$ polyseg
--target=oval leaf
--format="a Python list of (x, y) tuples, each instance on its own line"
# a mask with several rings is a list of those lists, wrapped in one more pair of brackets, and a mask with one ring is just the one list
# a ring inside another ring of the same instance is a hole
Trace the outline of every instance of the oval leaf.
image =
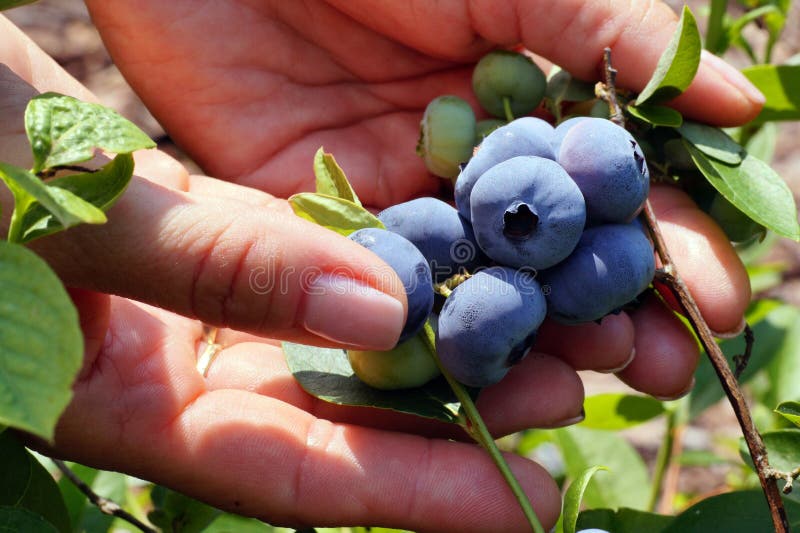
[(575, 426), (555, 430), (556, 441), (561, 449), (568, 473), (571, 477), (576, 478), (586, 469), (600, 464), (605, 465), (611, 474), (597, 478), (586, 488), (584, 499), (589, 507), (628, 507), (638, 509), (647, 508), (650, 482), (646, 467), (640, 455), (624, 439), (614, 432), (595, 430)]
[[(96, 172), (75, 174), (53, 179), (46, 184), (51, 195), (58, 190), (64, 190), (73, 196), (78, 197), (104, 212), (108, 210), (119, 198), (128, 186), (133, 173), (134, 166), (133, 157), (129, 154), (120, 154)], [(22, 235), (20, 242), (28, 242), (64, 229), (63, 224), (37, 200), (26, 205), (19, 216)]]
[(21, 242), (25, 233), (29, 228), (23, 228), (22, 216), (37, 201), (45, 210), (53, 215), (63, 228), (68, 228), (81, 223), (100, 224), (107, 222), (106, 216), (101, 210), (77, 196), (68, 190), (46, 185), (41, 179), (26, 170), (0, 162), (0, 177), (10, 189), (14, 197), (15, 205), (10, 227), (8, 240), (15, 242)]
[(596, 528), (615, 533), (661, 533), (672, 521), (674, 517), (625, 508), (621, 508), (617, 510), (607, 509), (592, 509), (581, 512), (578, 518), (577, 527), (579, 531), (586, 529)]
[(797, 219), (797, 210), (791, 191), (783, 180), (765, 163), (751, 155), (747, 155), (739, 166), (731, 166), (710, 158), (690, 144), (686, 145), (696, 165), (713, 187), (729, 201), (753, 220), (783, 236), (800, 242), (800, 226)]
[(738, 165), (742, 162), (744, 151), (741, 146), (723, 131), (718, 128), (694, 122), (687, 121), (678, 128), (678, 132), (699, 151), (712, 158), (730, 165)]
[(284, 342), (282, 346), (290, 370), (303, 389), (310, 394), (322, 400), (341, 405), (366, 406), (392, 410), (461, 425), (462, 421), (459, 415), (460, 405), (444, 378), (438, 378), (419, 388), (393, 391), (385, 391), (372, 388), (364, 384), (354, 375), (345, 350), (314, 347)]
[(114, 111), (98, 104), (83, 102), (75, 98), (55, 93), (44, 93), (30, 100), (25, 113), (25, 127), (34, 155), (33, 173), (37, 173), (44, 169), (86, 161), (92, 158), (96, 149), (100, 149), (115, 153), (130, 153), (136, 150), (155, 147), (155, 143), (135, 125)]
[[(800, 466), (800, 429), (795, 428), (765, 432), (762, 434), (763, 442), (767, 449), (769, 462), (772, 467), (782, 472), (790, 472)], [(750, 454), (744, 439), (740, 437), (740, 442), (739, 451), (742, 458), (749, 467), (754, 468)]]
[(585, 399), (584, 406), (586, 417), (580, 425), (587, 428), (607, 430), (620, 430), (635, 426), (650, 420), (664, 413), (665, 409), (662, 402), (651, 397), (618, 393), (597, 394)]
[(778, 405), (774, 412), (778, 413), (797, 426), (800, 427), (800, 402), (792, 401), (786, 401)]
[(676, 110), (665, 106), (644, 104), (639, 106), (628, 105), (625, 109), (633, 116), (649, 124), (656, 126), (662, 126), (676, 128), (680, 126), (683, 122), (683, 116)]
[(289, 197), (289, 202), (296, 215), (346, 236), (359, 229), (368, 227), (385, 228), (381, 221), (364, 208), (350, 201), (334, 196), (315, 193), (300, 193)]
[(26, 509), (42, 516), (63, 533), (68, 533), (72, 530), (67, 510), (58, 488), (53, 478), (31, 453), (26, 450), (10, 432), (5, 432), (0, 437), (0, 469), (3, 473), (3, 482), (0, 486), (0, 506), (8, 506)]
[(700, 35), (695, 18), (687, 6), (684, 6), (678, 25), (667, 48), (662, 55), (651, 78), (636, 100), (636, 105), (640, 105), (646, 102), (653, 103), (660, 103), (678, 96), (688, 87), (695, 75), (699, 64), (702, 46)]
[(600, 470), (607, 470), (607, 468), (600, 466), (594, 466), (585, 470), (571, 483), (564, 496), (563, 519), (563, 533), (575, 533), (581, 503), (585, 491), (593, 475)]
[(15, 507), (0, 506), (0, 531), (6, 532), (23, 533), (58, 533), (57, 529), (43, 517), (26, 509)]
[(21, 246), (0, 241), (0, 294), (4, 295), (0, 303), (0, 423), (28, 431), (48, 440), (52, 440), (55, 423), (72, 396), (71, 385), (80, 368), (83, 356), (83, 339), (76, 310), (60, 281), (47, 264), (34, 253)]
[[(774, 531), (771, 517), (762, 492), (758, 490), (749, 490), (732, 492), (711, 497), (704, 499), (680, 513), (661, 533), (703, 533), (714, 532), (737, 533), (749, 533)], [(800, 514), (800, 504), (791, 500), (784, 499), (784, 504), (790, 519), (796, 519)]]
[(757, 65), (743, 69), (743, 74), (766, 96), (766, 102), (761, 112), (755, 120), (759, 122), (778, 120), (800, 120), (800, 64), (792, 65)]
[(334, 196), (351, 202), (359, 206), (363, 206), (352, 188), (343, 171), (336, 161), (332, 154), (325, 152), (321, 146), (316, 153), (314, 159), (314, 172), (316, 180), (316, 193)]

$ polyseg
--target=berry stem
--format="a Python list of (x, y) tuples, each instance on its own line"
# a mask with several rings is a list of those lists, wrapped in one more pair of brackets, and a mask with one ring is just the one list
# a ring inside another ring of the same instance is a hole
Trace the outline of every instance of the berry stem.
[(503, 98), (503, 106), (505, 117), (507, 122), (511, 122), (515, 118), (511, 109), (510, 101), (509, 97), (505, 96)]
[(435, 349), (435, 333), (429, 323), (424, 326), (424, 338), (438, 366), (460, 403), (462, 413), (467, 420), (461, 425), (471, 437), (488, 452), (492, 460), (507, 483), (530, 525), (535, 533), (546, 533), (536, 515), (527, 496), (505, 460), (478, 411), (476, 406), (467, 390), (442, 366)]

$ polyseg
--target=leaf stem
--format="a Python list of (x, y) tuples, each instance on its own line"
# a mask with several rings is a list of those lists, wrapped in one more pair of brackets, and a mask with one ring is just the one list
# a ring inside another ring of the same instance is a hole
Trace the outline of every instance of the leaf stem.
[(435, 334), (430, 325), (426, 324), (424, 338), (431, 352), (434, 356), (437, 365), (461, 404), (461, 408), (466, 418), (465, 431), (479, 444), (486, 450), (508, 485), (532, 528), (535, 533), (546, 533), (536, 515), (527, 496), (505, 460), (478, 411), (471, 397), (463, 385), (456, 380), (441, 364), (435, 349)]

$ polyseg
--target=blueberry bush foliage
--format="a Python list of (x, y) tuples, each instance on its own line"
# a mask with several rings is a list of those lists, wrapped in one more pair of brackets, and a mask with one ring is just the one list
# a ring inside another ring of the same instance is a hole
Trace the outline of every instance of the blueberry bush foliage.
[[(644, 151), (651, 181), (668, 181), (686, 190), (726, 231), (748, 269), (755, 296), (747, 312), (748, 336), (717, 341), (746, 396), (769, 455), (772, 477), (780, 480), (789, 524), (800, 526), (800, 496), (790, 490), (800, 466), (800, 308), (766, 295), (789, 275), (786, 265), (764, 261), (780, 239), (800, 240), (797, 212), (790, 189), (769, 165), (777, 140), (777, 122), (800, 120), (800, 57), (774, 65), (772, 57), (788, 15), (789, 0), (710, 0), (706, 12), (705, 35), (701, 35), (693, 14), (685, 8), (678, 28), (649, 84), (640, 94), (579, 80), (555, 66), (546, 76), (530, 72), (532, 83), (542, 83), (543, 93), (490, 102), (495, 86), (488, 82), (476, 85), (477, 98), (496, 119), (477, 122), (468, 106), (444, 94), (437, 100), (457, 109), (456, 146), (432, 137), (427, 125), (440, 119), (433, 110), (424, 117), (419, 149), (432, 173), (454, 179), (486, 133), (530, 112), (528, 105), (543, 107), (556, 125), (578, 115), (608, 118), (614, 111)], [(79, 224), (103, 224), (106, 212), (123, 193), (133, 173), (133, 151), (155, 145), (137, 127), (110, 110), (49, 92), (31, 99), (24, 118), (34, 162), (29, 170), (0, 162), (0, 178), (13, 193), (14, 205), (8, 236), (0, 244), (0, 473), (0, 528), (15, 531), (196, 531), (291, 532), (253, 519), (226, 513), (161, 486), (116, 473), (71, 463), (71, 473), (82, 481), (84, 492), (49, 459), (27, 449), (16, 436), (19, 430), (50, 441), (58, 417), (71, 398), (70, 386), (81, 365), (83, 342), (75, 308), (56, 274), (23, 244)], [(585, 399), (586, 420), (574, 426), (556, 429), (531, 429), (494, 441), (473, 404), (481, 388), (461, 385), (437, 356), (436, 322), (428, 319), (392, 361), (427, 361), (425, 377), (411, 376), (412, 388), (371, 387), (356, 375), (356, 358), (344, 351), (284, 343), (285, 358), (296, 379), (310, 394), (329, 402), (393, 410), (459, 425), (490, 454), (517, 498), (534, 531), (543, 530), (498, 450), (512, 451), (543, 463), (564, 489), (564, 508), (555, 531), (566, 533), (592, 528), (618, 533), (649, 532), (770, 532), (773, 523), (743, 438), (713, 436), (712, 444), (697, 449), (685, 437), (700, 418), (713, 424), (724, 393), (711, 362), (704, 358), (695, 374), (696, 385), (689, 395), (671, 403), (627, 392), (596, 394)], [(693, 79), (703, 48), (720, 56), (730, 49), (742, 50), (751, 63), (743, 72), (767, 97), (763, 112), (743, 127), (722, 130), (687, 120), (664, 103), (682, 92)], [(364, 228), (386, 229), (383, 221), (364, 209), (332, 155), (321, 149), (312, 158), (317, 190), (289, 198), (296, 214), (346, 236)], [(660, 424), (664, 436), (655, 459), (633, 445), (628, 435), (644, 424)], [(712, 480), (713, 493), (681, 492), (676, 480), (687, 470)], [(87, 498), (85, 491), (113, 500), (135, 521), (129, 521)], [(465, 279), (435, 279), (439, 298), (452, 294)], [(379, 527), (317, 528), (319, 532), (391, 532)], [(116, 155), (101, 166), (83, 167), (99, 151)], [(519, 54), (503, 51), (497, 64), (521, 62)], [(0, 10), (20, 6), (35, 0), (0, 0)], [(754, 45), (745, 30), (756, 25), (764, 38)]]

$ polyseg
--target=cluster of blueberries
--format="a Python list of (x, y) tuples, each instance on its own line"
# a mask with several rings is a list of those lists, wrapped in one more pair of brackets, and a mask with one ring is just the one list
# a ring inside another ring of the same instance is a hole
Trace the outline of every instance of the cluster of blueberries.
[(377, 254), (398, 273), (408, 295), (408, 319), (399, 342), (412, 338), (433, 314), (436, 287), (456, 275), (467, 273), (449, 293), (436, 319), (436, 350), (443, 366), (461, 383), (480, 388), (497, 382), (531, 349), (537, 330), (546, 316), (567, 325), (600, 320), (636, 298), (651, 282), (655, 269), (652, 245), (636, 217), (649, 192), (649, 173), (640, 147), (626, 130), (605, 119), (585, 117), (572, 118), (555, 127), (538, 118), (526, 117), (511, 121), (488, 134), (462, 169), (455, 183), (455, 208), (435, 198), (420, 198), (387, 208), (377, 216), (387, 229), (367, 228), (355, 232), (349, 237)]

